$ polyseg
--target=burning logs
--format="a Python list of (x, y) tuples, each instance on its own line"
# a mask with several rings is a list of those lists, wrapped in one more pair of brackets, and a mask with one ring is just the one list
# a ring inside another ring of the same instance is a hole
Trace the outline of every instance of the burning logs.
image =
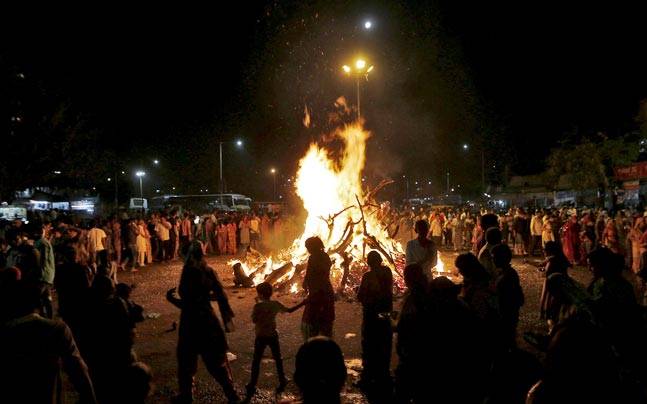
[(293, 266), (291, 262), (287, 262), (287, 263), (268, 274), (264, 281), (272, 285), (273, 285), (279, 281), (285, 276), (289, 274), (292, 269), (293, 271)]

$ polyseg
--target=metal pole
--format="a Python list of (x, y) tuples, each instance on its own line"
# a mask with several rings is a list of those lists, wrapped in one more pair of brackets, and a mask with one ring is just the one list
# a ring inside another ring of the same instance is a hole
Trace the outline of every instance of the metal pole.
[(450, 190), (450, 173), (448, 169), (446, 176), (447, 176), (446, 186), (447, 188), (446, 193), (449, 194)]
[(410, 179), (406, 178), (406, 197), (408, 201), (409, 198), (409, 180)]
[(223, 142), (219, 142), (219, 184), (220, 196), (220, 200), (221, 206), (223, 203), (223, 155), (222, 148)]
[(361, 117), (361, 113), (360, 98), (360, 77), (358, 74), (357, 79), (357, 111), (358, 121)]
[(115, 172), (114, 181), (115, 179), (115, 193), (114, 197), (115, 201), (115, 209), (118, 214), (118, 172)]
[(273, 174), (273, 196), (275, 202), (277, 200), (276, 187), (276, 174)]
[(142, 180), (142, 176), (139, 176), (140, 190), (140, 199), (142, 199), (142, 204), (143, 202), (143, 189)]
[(485, 190), (485, 157), (484, 150), (482, 147), (481, 152), (481, 165), (482, 171), (481, 175), (482, 185), (483, 190)]

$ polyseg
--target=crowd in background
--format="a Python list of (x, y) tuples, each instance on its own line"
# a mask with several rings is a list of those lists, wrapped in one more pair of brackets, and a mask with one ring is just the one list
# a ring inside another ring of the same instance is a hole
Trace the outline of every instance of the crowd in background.
[[(378, 251), (367, 252), (367, 266), (356, 295), (362, 307), (362, 373), (357, 385), (372, 403), (551, 403), (596, 402), (638, 403), (647, 400), (647, 360), (645, 311), (626, 276), (630, 269), (642, 277), (644, 223), (641, 215), (628, 211), (611, 216), (602, 211), (551, 210), (528, 213), (521, 209), (499, 214), (447, 208), (428, 211), (384, 211), (383, 219), (393, 233), (415, 231), (407, 244), (403, 276), (407, 291), (397, 313), (393, 306), (393, 274)], [(59, 361), (84, 403), (142, 403), (151, 389), (152, 371), (138, 359), (134, 347), (135, 324), (143, 320), (143, 308), (130, 299), (130, 286), (115, 281), (119, 267), (135, 269), (151, 262), (184, 258), (179, 286), (168, 291), (165, 298), (180, 310), (177, 352), (179, 394), (174, 402), (192, 402), (197, 361), (200, 357), (231, 403), (241, 402), (228, 363), (226, 333), (232, 330), (234, 314), (217, 274), (206, 262), (206, 254), (234, 254), (249, 246), (256, 248), (281, 233), (281, 218), (248, 214), (211, 214), (198, 216), (170, 211), (136, 219), (120, 218), (93, 221), (85, 228), (62, 217), (26, 225), (17, 220), (3, 227), (2, 269), (0, 273), (0, 344), (3, 354), (0, 392), (12, 402), (55, 402), (60, 396)], [(263, 282), (256, 286), (258, 298), (251, 315), (256, 335), (252, 372), (244, 402), (253, 398), (263, 351), (269, 346), (277, 367), (280, 393), (286, 386), (275, 316), (304, 307), (301, 324), (304, 343), (297, 355), (294, 379), (306, 403), (338, 403), (347, 376), (342, 352), (334, 340), (335, 296), (330, 280), (331, 261), (321, 240), (313, 236), (306, 241), (309, 257), (303, 283), (306, 300), (289, 308), (272, 299), (272, 286)], [(525, 296), (512, 256), (521, 257), (538, 256), (545, 278), (540, 305), (547, 332), (516, 335)], [(441, 248), (458, 251), (454, 265), (462, 280), (459, 285), (433, 271)], [(587, 265), (593, 277), (589, 285), (581, 285), (570, 276), (574, 265)], [(545, 354), (543, 364), (536, 356), (518, 347), (520, 337)], [(63, 322), (53, 320), (52, 289), (56, 292), (58, 314)], [(392, 344), (397, 355), (397, 364), (391, 368)], [(219, 319), (211, 303), (215, 299), (220, 312)]]

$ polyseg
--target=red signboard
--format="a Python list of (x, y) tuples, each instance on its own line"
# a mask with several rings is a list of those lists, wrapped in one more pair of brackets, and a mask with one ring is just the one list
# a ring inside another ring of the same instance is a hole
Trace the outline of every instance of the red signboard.
[(616, 167), (614, 170), (616, 179), (621, 180), (625, 180), (640, 179), (647, 178), (647, 162), (639, 162), (641, 163), (636, 163), (629, 166), (621, 167)]

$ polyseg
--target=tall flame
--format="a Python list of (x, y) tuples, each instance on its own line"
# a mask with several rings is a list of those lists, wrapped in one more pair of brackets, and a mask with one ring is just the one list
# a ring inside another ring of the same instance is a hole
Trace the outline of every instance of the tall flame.
[(253, 275), (254, 284), (270, 278), (274, 284), (284, 284), (292, 293), (297, 290), (299, 282), (297, 269), (308, 259), (304, 241), (311, 236), (319, 236), (334, 262), (331, 275), (333, 284), (340, 285), (345, 264), (347, 271), (352, 272), (357, 268), (365, 266), (365, 254), (372, 249), (378, 249), (385, 259), (385, 263), (395, 271), (401, 273), (404, 253), (400, 243), (391, 238), (385, 225), (380, 220), (381, 208), (363, 188), (362, 175), (366, 160), (366, 143), (370, 136), (359, 121), (336, 130), (331, 136), (343, 142), (343, 147), (336, 160), (331, 150), (315, 143), (311, 144), (306, 154), (300, 161), (295, 183), (296, 193), (301, 199), (307, 214), (302, 235), (294, 241), (288, 249), (277, 252), (270, 257), (256, 256), (252, 262), (242, 263), (247, 275)]

